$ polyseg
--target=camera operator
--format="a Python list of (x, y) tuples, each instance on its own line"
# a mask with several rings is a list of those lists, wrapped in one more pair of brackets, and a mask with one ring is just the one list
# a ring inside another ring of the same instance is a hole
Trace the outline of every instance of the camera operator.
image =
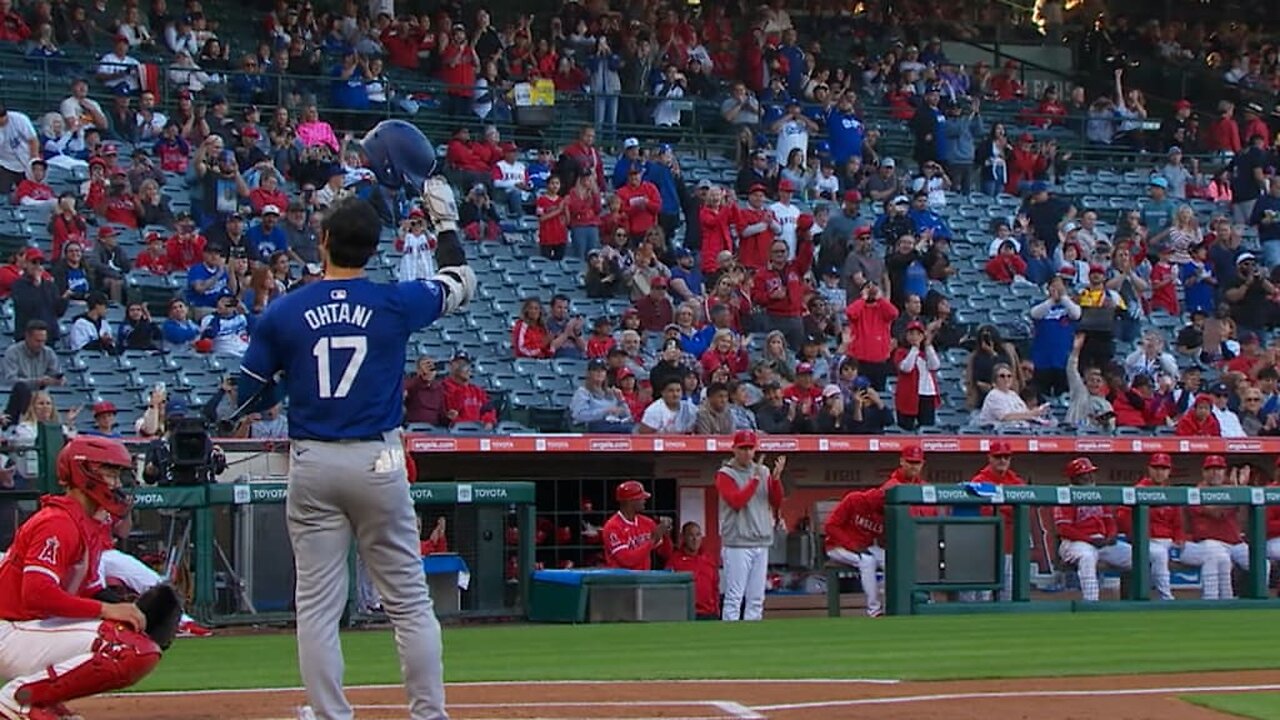
[(1256, 256), (1248, 252), (1243, 252), (1236, 258), (1237, 278), (1226, 286), (1224, 297), (1230, 309), (1230, 315), (1237, 323), (1237, 337), (1242, 337), (1247, 332), (1251, 332), (1260, 337), (1265, 337), (1265, 328), (1276, 314), (1276, 305), (1269, 299), (1276, 294), (1276, 287), (1258, 270)]
[(162, 486), (178, 484), (197, 484), (211, 482), (213, 478), (225, 471), (227, 466), (225, 455), (220, 447), (213, 444), (207, 432), (203, 432), (204, 444), (197, 462), (193, 464), (190, 457), (183, 456), (192, 449), (186, 443), (189, 439), (178, 437), (180, 433), (190, 432), (193, 424), (187, 422), (187, 407), (181, 400), (169, 400), (165, 406), (166, 423), (164, 436), (153, 439), (146, 449), (144, 458), (143, 479), (146, 483)]

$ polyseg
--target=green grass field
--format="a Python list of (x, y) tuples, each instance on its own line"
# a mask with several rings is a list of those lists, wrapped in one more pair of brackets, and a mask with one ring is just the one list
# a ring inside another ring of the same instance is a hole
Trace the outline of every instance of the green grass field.
[(1207, 695), (1189, 696), (1182, 698), (1196, 705), (1254, 720), (1280, 720), (1280, 693), (1251, 693), (1243, 694)]
[[(892, 618), (798, 619), (749, 624), (696, 623), (575, 626), (533, 625), (465, 627), (444, 631), (447, 681), (765, 678), (890, 678), (912, 680), (1027, 677), (1280, 668), (1280, 613), (1264, 610), (1217, 611), (1030, 614)], [(178, 641), (155, 672), (136, 690), (230, 689), (298, 686), (294, 636), (281, 633)], [(348, 684), (398, 683), (398, 665), (389, 631), (344, 633)], [(1280, 718), (1280, 711), (1264, 717)]]

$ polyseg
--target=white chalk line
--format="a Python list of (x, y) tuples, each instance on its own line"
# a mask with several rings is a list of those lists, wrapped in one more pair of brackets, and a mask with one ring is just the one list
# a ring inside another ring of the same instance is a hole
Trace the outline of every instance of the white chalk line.
[[(566, 708), (589, 707), (685, 707), (717, 706), (720, 701), (702, 700), (672, 700), (666, 701), (646, 700), (624, 701), (560, 701), (548, 700), (543, 701), (488, 703), (448, 703), (449, 709), (503, 709), (526, 708)], [(373, 710), (386, 709), (406, 710), (408, 706), (402, 703), (386, 703), (382, 704), (354, 704), (352, 708)]]
[[(532, 686), (544, 687), (548, 686), (643, 685), (667, 686), (674, 685), (713, 685), (730, 684), (809, 685), (816, 684), (829, 685), (850, 684), (873, 685), (896, 685), (902, 681), (897, 679), (871, 678), (797, 678), (791, 679), (719, 678), (712, 679), (632, 680), (620, 680), (602, 679), (595, 680), (575, 679), (567, 680), (477, 681), (446, 683), (446, 688)], [(305, 688), (297, 687), (199, 689), (199, 690), (123, 692), (100, 696), (115, 698), (163, 697), (235, 694), (266, 694), (284, 692), (304, 692)], [(348, 685), (346, 690), (378, 690), (403, 689), (403, 683), (384, 684)]]
[(1187, 686), (1119, 689), (1015, 691), (952, 693), (905, 696), (898, 696), (752, 706), (752, 710), (760, 712), (799, 710), (836, 707), (901, 704), (909, 703), (964, 700), (1037, 698), (1192, 694), (1222, 692), (1251, 692), (1280, 690), (1280, 684), (1264, 684), (1260, 685)]
[(712, 704), (723, 712), (734, 718), (741, 720), (766, 720), (766, 716), (762, 715), (751, 708), (736, 702), (728, 701), (713, 701)]

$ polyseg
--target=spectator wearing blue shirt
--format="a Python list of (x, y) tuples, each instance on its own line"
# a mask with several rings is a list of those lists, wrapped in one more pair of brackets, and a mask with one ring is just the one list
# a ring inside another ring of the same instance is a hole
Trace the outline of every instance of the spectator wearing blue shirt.
[(347, 50), (340, 64), (331, 73), (334, 79), (331, 85), (331, 100), (335, 107), (344, 110), (368, 110), (369, 102), (366, 82), (369, 78), (368, 63), (367, 58), (360, 57), (352, 50)]
[(659, 192), (662, 202), (658, 220), (668, 239), (672, 238), (680, 222), (681, 203), (673, 168), (675, 161), (674, 153), (670, 144), (660, 144), (654, 159), (644, 163), (642, 176), (644, 180), (655, 185)]
[(841, 97), (838, 103), (828, 114), (824, 121), (829, 137), (828, 144), (837, 167), (844, 167), (850, 157), (861, 156), (865, 129), (855, 112), (854, 98), (852, 92), (846, 92)]
[(782, 35), (782, 43), (777, 52), (787, 63), (786, 86), (793, 94), (798, 95), (802, 93), (805, 83), (805, 78), (808, 73), (808, 65), (805, 52), (798, 44), (797, 31), (793, 28), (787, 28)]
[(1027, 265), (1025, 276), (1027, 280), (1038, 286), (1045, 286), (1057, 273), (1057, 268), (1054, 262), (1050, 259), (1044, 242), (1037, 238), (1033, 238), (1023, 245), (1024, 259)]
[(615, 190), (626, 185), (630, 170), (633, 166), (641, 168), (642, 173), (646, 163), (640, 155), (640, 143), (638, 139), (630, 136), (623, 141), (623, 150), (616, 162), (612, 177), (612, 185)]
[(1167, 236), (1172, 227), (1173, 220), (1179, 205), (1168, 198), (1169, 181), (1163, 176), (1155, 175), (1150, 178), (1149, 185), (1149, 202), (1141, 208), (1140, 215), (1141, 223), (1147, 230), (1148, 235), (1147, 242), (1148, 246), (1154, 247)]
[(917, 235), (922, 234), (927, 231), (931, 231), (934, 237), (942, 237), (949, 240), (953, 239), (953, 233), (943, 217), (928, 208), (928, 192), (920, 191), (913, 196), (911, 207), (907, 215), (913, 224)]
[(544, 148), (539, 148), (535, 160), (529, 163), (526, 168), (528, 181), (535, 194), (542, 193), (545, 189), (552, 171), (553, 161), (550, 149)]
[(685, 301), (700, 297), (704, 294), (704, 286), (702, 274), (697, 265), (695, 255), (689, 248), (681, 248), (676, 251), (677, 262), (671, 269), (670, 290), (679, 301)]
[(199, 336), (199, 328), (189, 317), (188, 305), (181, 299), (175, 298), (169, 302), (167, 317), (161, 327), (165, 351), (172, 352), (189, 349), (191, 345)]
[(260, 222), (247, 232), (246, 238), (251, 258), (258, 262), (267, 262), (275, 252), (288, 252), (288, 242), (284, 229), (279, 223), (280, 209), (274, 205), (265, 205), (262, 210)]
[(1072, 350), (1077, 324), (1082, 312), (1081, 308), (1071, 297), (1065, 281), (1060, 275), (1049, 279), (1045, 300), (1031, 308), (1030, 315), (1034, 325), (1030, 356), (1034, 366), (1034, 383), (1042, 398), (1059, 396), (1069, 391), (1066, 369), (1068, 359)]
[(1280, 183), (1273, 179), (1269, 184), (1267, 193), (1262, 196), (1255, 202), (1248, 224), (1257, 228), (1264, 257), (1264, 263), (1267, 268), (1274, 268), (1280, 265)]
[(199, 317), (215, 308), (220, 297), (229, 294), (228, 275), (223, 247), (209, 242), (204, 248), (202, 262), (194, 265), (188, 270), (186, 286), (186, 301)]
[(943, 130), (946, 146), (946, 154), (943, 158), (956, 190), (960, 193), (966, 195), (972, 191), (973, 167), (976, 154), (976, 138), (985, 136), (986, 130), (979, 112), (980, 99), (958, 98), (947, 107), (947, 122)]
[(1189, 313), (1200, 311), (1212, 316), (1215, 311), (1217, 291), (1219, 284), (1215, 274), (1214, 264), (1208, 260), (1209, 251), (1207, 243), (1202, 242), (1192, 245), (1190, 249), (1191, 261), (1180, 265), (1179, 274), (1184, 291), (1184, 310)]
[(783, 79), (777, 75), (773, 75), (770, 80), (770, 85), (759, 95), (759, 102), (763, 112), (760, 123), (762, 127), (771, 127), (778, 119), (782, 118), (788, 105), (793, 99), (784, 86)]

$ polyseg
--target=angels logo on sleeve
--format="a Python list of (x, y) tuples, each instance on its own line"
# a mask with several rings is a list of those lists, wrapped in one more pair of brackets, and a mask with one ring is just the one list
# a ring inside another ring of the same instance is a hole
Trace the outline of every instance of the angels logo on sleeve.
[(58, 566), (59, 562), (58, 556), (60, 549), (60, 542), (57, 537), (50, 537), (45, 540), (44, 546), (37, 558), (41, 562), (46, 563), (51, 566)]

